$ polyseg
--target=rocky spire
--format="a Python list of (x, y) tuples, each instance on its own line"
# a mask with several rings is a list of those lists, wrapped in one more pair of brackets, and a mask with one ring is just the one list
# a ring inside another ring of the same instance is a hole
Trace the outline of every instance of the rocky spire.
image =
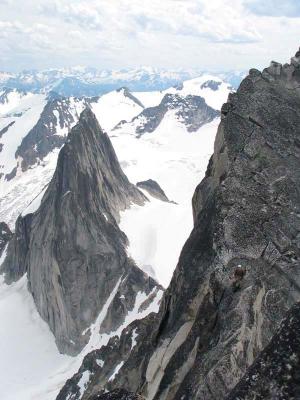
[(81, 115), (79, 122), (70, 132), (66, 143), (60, 152), (55, 172), (36, 213), (19, 218), (16, 225), (16, 232), (8, 248), (8, 253), (3, 265), (7, 281), (15, 280), (27, 272), (29, 287), (39, 312), (48, 323), (55, 336), (59, 349), (64, 352), (75, 353), (85, 345), (89, 338), (89, 332), (83, 333), (95, 319), (115, 288), (119, 291), (119, 297), (126, 292), (127, 298), (114, 309), (104, 324), (107, 329), (116, 328), (123, 320), (129, 309), (133, 307), (137, 292), (142, 291), (149, 294), (155, 286), (155, 282), (142, 273), (127, 256), (126, 251), (127, 238), (118, 226), (119, 212), (134, 203), (142, 205), (146, 198), (127, 178), (121, 169), (115, 153), (107, 134), (102, 131), (92, 111), (88, 107)]

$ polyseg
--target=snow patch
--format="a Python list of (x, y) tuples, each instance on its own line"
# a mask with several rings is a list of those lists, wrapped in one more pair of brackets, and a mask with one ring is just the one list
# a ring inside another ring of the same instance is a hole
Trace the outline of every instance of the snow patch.
[(143, 108), (131, 99), (124, 95), (124, 89), (119, 91), (114, 91), (101, 96), (99, 100), (91, 105), (92, 109), (96, 116), (102, 128), (107, 131), (114, 128), (121, 120), (125, 120), (129, 121), (135, 116), (139, 114), (143, 109)]
[(108, 382), (113, 381), (118, 373), (120, 369), (121, 369), (124, 364), (124, 361), (121, 362), (116, 366), (114, 371), (112, 375), (109, 377)]
[(138, 335), (137, 330), (137, 328), (135, 328), (132, 333), (131, 342), (132, 340), (131, 349), (132, 350), (134, 348), (137, 343), (136, 338), (137, 340)]
[(0, 268), (3, 263), (6, 257), (8, 245), (8, 243), (7, 243), (2, 252), (0, 259)]
[(91, 373), (91, 372), (87, 370), (83, 372), (81, 377), (77, 385), (79, 387), (80, 391), (80, 395), (79, 399), (81, 399), (84, 393), (86, 387), (89, 382)]
[(96, 362), (97, 365), (102, 368), (104, 365), (104, 361), (100, 359), (97, 359)]

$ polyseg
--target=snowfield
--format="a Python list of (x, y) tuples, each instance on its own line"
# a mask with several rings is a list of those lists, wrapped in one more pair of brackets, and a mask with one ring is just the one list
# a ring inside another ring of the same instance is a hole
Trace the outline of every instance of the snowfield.
[[(182, 89), (176, 89), (172, 88), (167, 92), (172, 93), (176, 93), (180, 94), (184, 96), (191, 95), (197, 95), (203, 97), (208, 105), (217, 110), (220, 110), (222, 106), (227, 100), (228, 94), (231, 90), (231, 86), (221, 80), (221, 79), (211, 75), (205, 74), (201, 76), (190, 80), (184, 81)], [(205, 84), (211, 81), (219, 83), (217, 90), (213, 90), (209, 87), (205, 87)]]
[[(53, 394), (48, 396), (48, 392), (50, 384), (56, 385), (56, 381), (59, 377), (59, 370), (69, 362), (70, 357), (59, 354), (55, 342), (54, 337), (50, 331), (48, 326), (41, 318), (37, 311), (32, 297), (27, 288), (27, 281), (26, 276), (22, 277), (19, 281), (9, 286), (3, 282), (3, 276), (0, 276), (0, 313), (1, 317), (0, 332), (0, 348), (1, 360), (0, 365), (1, 387), (1, 398), (4, 400), (23, 400), (54, 399)], [(39, 397), (40, 392), (43, 392), (43, 396)]]
[(130, 244), (128, 250), (129, 254), (134, 258), (138, 266), (147, 272), (153, 270), (156, 278), (163, 286), (167, 287), (177, 263), (180, 252), (193, 227), (191, 201), (195, 188), (204, 176), (209, 159), (213, 151), (214, 138), (219, 121), (218, 118), (193, 133), (188, 133), (185, 128), (174, 116), (173, 112), (168, 112), (163, 121), (154, 132), (145, 134), (139, 139), (128, 132), (119, 133), (111, 139), (125, 173), (133, 183), (151, 178), (158, 182), (170, 200), (175, 201), (177, 204), (163, 202), (153, 198), (145, 192), (146, 196), (152, 201), (141, 207), (135, 205), (122, 213), (120, 227), (128, 236)]
[(3, 95), (5, 97), (4, 101), (0, 103), (0, 116), (3, 116), (8, 113), (13, 111), (14, 109), (18, 107), (22, 99), (23, 100), (27, 100), (33, 97), (34, 96), (30, 93), (25, 93), (14, 90), (8, 92), (4, 90), (0, 91), (0, 99)]
[(41, 165), (37, 165), (23, 173), (19, 169), (15, 178), (10, 181), (0, 180), (0, 221), (5, 221), (13, 231), (14, 229), (14, 225), (17, 218), (20, 214), (25, 215), (36, 210), (39, 206), (41, 199), (40, 193), (46, 188), (52, 177), (56, 166), (59, 149), (57, 149), (46, 156)]
[(85, 355), (95, 349), (107, 344), (110, 338), (116, 335), (120, 336), (123, 330), (134, 320), (143, 318), (151, 312), (157, 312), (160, 299), (163, 291), (158, 292), (156, 297), (147, 309), (139, 313), (138, 309), (148, 296), (143, 293), (137, 293), (136, 302), (133, 310), (129, 313), (122, 326), (116, 331), (109, 334), (99, 334), (100, 326), (106, 315), (107, 311), (117, 292), (120, 280), (117, 284), (106, 304), (103, 308), (94, 324), (92, 324), (90, 341), (77, 357), (72, 357), (60, 354), (56, 346), (54, 337), (50, 331), (48, 325), (41, 318), (37, 311), (32, 297), (27, 288), (27, 277), (23, 276), (19, 281), (8, 286), (4, 282), (3, 276), (0, 276), (0, 313), (1, 317), (0, 332), (0, 352), (1, 356), (0, 369), (1, 400), (54, 400), (65, 382), (69, 378), (78, 370)]
[[(222, 106), (227, 100), (228, 94), (232, 89), (230, 85), (226, 83), (221, 79), (215, 76), (207, 74), (204, 74), (199, 77), (192, 79), (184, 81), (182, 85), (182, 88), (178, 87), (177, 88), (173, 87), (162, 91), (144, 92), (135, 92), (134, 95), (139, 98), (145, 107), (152, 107), (158, 105), (166, 94), (178, 94), (182, 96), (193, 95), (199, 96), (203, 97), (208, 105), (217, 110), (220, 110)], [(204, 87), (206, 83), (211, 81), (216, 82), (218, 86), (217, 90), (213, 90), (209, 87)]]
[(92, 104), (92, 109), (96, 116), (101, 126), (104, 130), (108, 131), (112, 129), (122, 120), (130, 120), (141, 112), (143, 108), (132, 100), (124, 95), (124, 88), (119, 91), (114, 91), (104, 95), (100, 97), (100, 98), (96, 103)]

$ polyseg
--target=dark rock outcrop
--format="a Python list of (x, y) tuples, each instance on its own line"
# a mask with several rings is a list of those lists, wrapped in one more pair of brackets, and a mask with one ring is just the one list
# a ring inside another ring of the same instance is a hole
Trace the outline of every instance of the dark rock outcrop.
[[(119, 212), (134, 203), (142, 205), (146, 198), (127, 178), (121, 169), (115, 153), (107, 134), (102, 131), (93, 113), (88, 107), (81, 115), (80, 121), (70, 132), (66, 143), (60, 152), (55, 173), (42, 199), (39, 209), (34, 213), (18, 219), (14, 236), (8, 247), (7, 256), (2, 266), (7, 283), (16, 280), (27, 272), (29, 287), (39, 312), (48, 323), (56, 338), (57, 345), (61, 351), (73, 354), (79, 351), (89, 340), (90, 332), (88, 328), (106, 304), (108, 309), (101, 325), (101, 332), (110, 332), (122, 324), (125, 317), (134, 307), (138, 292), (153, 296), (160, 289), (155, 282), (138, 269), (126, 254), (127, 237), (118, 227)], [(115, 296), (107, 303), (110, 297), (115, 291)]]
[(9, 128), (15, 124), (15, 121), (13, 121), (11, 122), (1, 130), (0, 131), (0, 139), (9, 129)]
[(139, 387), (143, 378), (144, 368), (148, 361), (157, 335), (159, 322), (161, 315), (151, 313), (146, 318), (132, 322), (122, 333), (121, 337), (114, 336), (108, 341), (107, 345), (93, 351), (86, 355), (78, 372), (71, 378), (66, 383), (57, 397), (57, 400), (65, 400), (70, 396), (72, 400), (78, 400), (80, 397), (79, 383), (84, 375), (90, 376), (86, 385), (82, 400), (88, 400), (96, 395), (104, 394), (107, 391), (112, 391), (120, 387), (130, 392), (140, 393)]
[(145, 400), (142, 396), (134, 394), (135, 393), (130, 393), (122, 389), (117, 389), (113, 391), (108, 393), (93, 396), (88, 400)]
[[(97, 382), (91, 381), (86, 390), (86, 396), (96, 388), (109, 391), (121, 387), (131, 392), (140, 393), (150, 400), (204, 400), (224, 400), (273, 338), (282, 320), (290, 309), (300, 300), (300, 161), (300, 58), (298, 54), (291, 63), (283, 66), (274, 63), (262, 72), (252, 69), (235, 94), (229, 94), (228, 102), (222, 107), (222, 118), (216, 135), (214, 154), (210, 161), (205, 178), (196, 189), (193, 199), (194, 228), (183, 249), (171, 283), (163, 297), (159, 313), (129, 326), (127, 331), (118, 339), (99, 350), (105, 366), (97, 370)], [(105, 368), (107, 361), (112, 372), (119, 365), (117, 380), (110, 382)], [(134, 348), (130, 348), (132, 329), (137, 329), (138, 334)]]
[(264, 351), (258, 357), (242, 379), (232, 392), (225, 400), (298, 400), (300, 396), (300, 303), (296, 303), (289, 312), (286, 318), (281, 325), (280, 328)]
[(170, 202), (170, 201), (166, 195), (165, 193), (157, 182), (151, 179), (149, 179), (145, 181), (137, 182), (137, 187), (139, 187), (139, 188), (147, 191), (153, 197), (165, 202)]
[[(158, 106), (146, 108), (137, 116), (131, 121), (135, 126), (137, 136), (139, 137), (144, 134), (153, 132), (158, 127), (165, 115), (170, 110), (174, 110), (178, 120), (186, 126), (188, 131), (191, 132), (195, 131), (205, 124), (210, 122), (219, 115), (219, 112), (208, 106), (203, 98), (199, 96), (189, 95), (185, 97), (175, 94), (166, 94)], [(113, 129), (117, 129), (124, 124), (120, 123)]]
[(219, 87), (221, 84), (222, 83), (217, 81), (211, 80), (209, 80), (205, 82), (201, 85), (201, 89), (208, 88), (214, 91), (217, 91)]
[(126, 87), (122, 87), (118, 89), (117, 88), (117, 92), (121, 92), (122, 91), (125, 97), (129, 98), (131, 100), (142, 108), (145, 108), (141, 101), (135, 96), (132, 94), (130, 90)]

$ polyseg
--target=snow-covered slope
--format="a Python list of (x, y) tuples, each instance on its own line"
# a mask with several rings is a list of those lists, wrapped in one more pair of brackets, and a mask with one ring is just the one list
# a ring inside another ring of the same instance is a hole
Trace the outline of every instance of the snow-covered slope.
[(229, 84), (221, 78), (213, 75), (205, 74), (183, 82), (175, 86), (160, 91), (144, 92), (139, 92), (135, 93), (143, 103), (145, 107), (152, 107), (160, 103), (165, 94), (178, 94), (182, 96), (194, 95), (203, 97), (208, 105), (217, 110), (220, 110), (222, 105), (227, 99), (228, 93), (234, 89)]
[(2, 149), (0, 153), (1, 160), (0, 162), (2, 174), (9, 174), (16, 165), (15, 153), (22, 140), (37, 122), (46, 103), (46, 96), (39, 94), (29, 94), (22, 97), (13, 95), (12, 99), (9, 96), (9, 101), (4, 105), (2, 115), (0, 119), (0, 130), (2, 130), (10, 125), (7, 131), (1, 135), (0, 141)]
[(0, 276), (0, 314), (1, 318), (0, 331), (0, 366), (1, 400), (54, 400), (65, 381), (73, 375), (79, 368), (85, 355), (94, 349), (106, 344), (112, 336), (120, 336), (123, 330), (134, 320), (143, 318), (151, 312), (157, 312), (160, 299), (162, 295), (162, 290), (158, 293), (153, 302), (143, 311), (139, 310), (140, 306), (147, 298), (144, 293), (139, 293), (136, 298), (135, 307), (127, 316), (122, 326), (110, 334), (99, 335), (100, 325), (104, 320), (109, 307), (117, 293), (118, 284), (113, 292), (95, 322), (90, 328), (92, 333), (88, 344), (76, 358), (60, 354), (56, 346), (54, 338), (47, 325), (41, 318), (37, 311), (32, 297), (27, 290), (27, 280), (26, 275), (15, 283), (8, 286), (3, 282), (3, 277)]
[(21, 91), (14, 89), (7, 89), (7, 88), (3, 90), (0, 90), (0, 116), (2, 116), (8, 113), (14, 109), (17, 108), (21, 101), (25, 98), (30, 98), (32, 94)]
[[(44, 158), (42, 163), (34, 165), (34, 166), (24, 172), (19, 170), (16, 176), (9, 181), (5, 180), (3, 176), (0, 182), (0, 220), (6, 222), (12, 230), (19, 214), (24, 212), (27, 213), (35, 211), (40, 204), (36, 201), (41, 198), (39, 195), (48, 184), (51, 179), (56, 166), (59, 149), (55, 149)], [(35, 204), (34, 208), (31, 207)]]
[(111, 92), (100, 97), (96, 102), (91, 104), (93, 111), (97, 117), (102, 128), (108, 131), (110, 130), (122, 120), (131, 119), (142, 111), (144, 107), (137, 97), (131, 94), (127, 88), (123, 88)]
[(205, 74), (199, 77), (189, 80), (183, 82), (182, 86), (175, 89), (172, 88), (169, 92), (179, 93), (184, 96), (191, 95), (195, 95), (203, 97), (208, 105), (217, 110), (220, 110), (223, 104), (227, 100), (228, 94), (232, 89), (232, 87), (221, 79), (214, 76)]
[[(151, 178), (157, 181), (170, 199), (179, 204), (166, 203), (152, 198), (150, 202), (143, 207), (134, 206), (123, 213), (121, 220), (121, 228), (127, 234), (130, 244), (128, 250), (139, 266), (148, 272), (154, 269), (154, 274), (161, 284), (167, 286), (170, 280), (181, 249), (192, 228), (191, 198), (198, 181), (204, 176), (208, 161), (213, 149), (214, 137), (220, 120), (216, 119), (209, 124), (205, 125), (195, 132), (189, 133), (181, 123), (175, 118), (174, 113), (170, 110), (156, 131), (143, 135), (139, 140), (129, 131), (114, 131), (111, 138), (121, 164), (126, 174), (133, 183)], [(180, 231), (176, 228), (180, 226)]]
[[(1, 317), (0, 332), (0, 347), (1, 359), (0, 364), (1, 398), (4, 400), (36, 400), (40, 399), (39, 394), (44, 388), (53, 390), (52, 385), (55, 387), (59, 378), (59, 373), (71, 361), (70, 357), (58, 353), (54, 338), (50, 331), (48, 326), (41, 318), (37, 311), (32, 297), (27, 290), (27, 281), (25, 276), (16, 283), (8, 286), (3, 281), (3, 277), (0, 276), (0, 313)], [(45, 399), (53, 400), (55, 393), (47, 394), (47, 389), (43, 394), (42, 398)]]

